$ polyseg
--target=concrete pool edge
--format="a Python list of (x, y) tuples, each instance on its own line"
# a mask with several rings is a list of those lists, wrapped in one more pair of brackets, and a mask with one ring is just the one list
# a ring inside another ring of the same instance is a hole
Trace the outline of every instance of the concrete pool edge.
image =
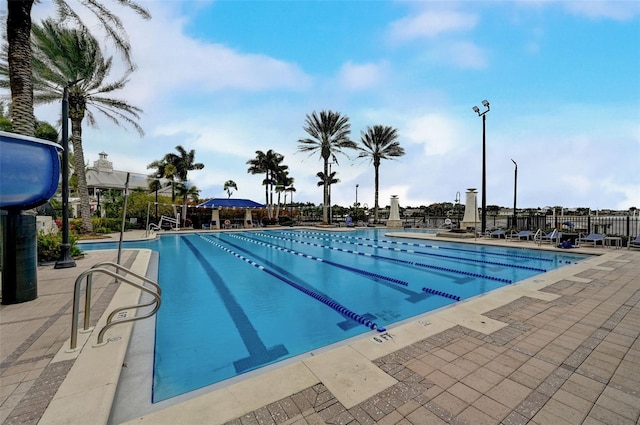
[[(52, 361), (54, 363), (75, 358), (73, 365), (38, 423), (43, 424), (62, 424), (83, 423), (87, 417), (92, 417), (96, 423), (106, 423), (110, 413), (122, 366), (130, 340), (133, 323), (126, 323), (115, 327), (107, 333), (108, 344), (100, 347), (93, 347), (97, 342), (98, 330), (105, 326), (109, 312), (119, 306), (136, 304), (140, 296), (140, 290), (123, 284), (118, 290), (92, 332), (79, 339), (80, 350), (68, 352), (68, 343), (64, 344)], [(152, 250), (140, 249), (131, 268), (132, 272), (145, 275)], [(127, 314), (134, 314), (132, 310)]]

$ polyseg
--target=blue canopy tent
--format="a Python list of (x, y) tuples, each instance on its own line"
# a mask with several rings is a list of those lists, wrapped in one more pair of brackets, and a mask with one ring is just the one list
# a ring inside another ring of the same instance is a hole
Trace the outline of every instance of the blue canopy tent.
[[(260, 204), (251, 200), (245, 199), (223, 198), (213, 198), (196, 206), (198, 208), (213, 208), (210, 225), (203, 225), (203, 228), (211, 228), (220, 229), (221, 225), (219, 217), (219, 210), (222, 208), (237, 208), (246, 210), (243, 225), (245, 228), (253, 226), (251, 211), (253, 209), (265, 208), (265, 204)], [(233, 223), (229, 220), (225, 220), (223, 224), (225, 228), (229, 228), (233, 226)]]
[(263, 208), (266, 206), (264, 204), (260, 204), (251, 200), (246, 199), (224, 198), (213, 198), (196, 206), (199, 208)]

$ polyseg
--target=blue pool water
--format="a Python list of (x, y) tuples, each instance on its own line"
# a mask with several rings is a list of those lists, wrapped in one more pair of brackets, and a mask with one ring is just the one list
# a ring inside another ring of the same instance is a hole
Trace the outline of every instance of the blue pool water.
[[(163, 290), (162, 305), (157, 315), (155, 345), (153, 401), (158, 402), (360, 334), (382, 332), (391, 324), (583, 259), (587, 256), (564, 251), (545, 251), (525, 249), (520, 245), (510, 248), (437, 241), (386, 237), (386, 229), (371, 229), (340, 233), (294, 229), (253, 232), (165, 235), (154, 241), (124, 243), (124, 248), (148, 248), (158, 251), (160, 256), (159, 282)], [(84, 250), (112, 248), (117, 244), (81, 244)]]

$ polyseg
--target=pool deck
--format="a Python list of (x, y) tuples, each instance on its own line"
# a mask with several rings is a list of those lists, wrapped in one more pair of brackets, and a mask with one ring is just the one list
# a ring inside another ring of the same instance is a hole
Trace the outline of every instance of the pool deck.
[[(408, 424), (639, 424), (640, 416), (640, 251), (597, 247), (570, 250), (576, 252), (601, 254), (589, 259), (403, 322), (384, 334), (370, 333), (252, 375), (178, 401), (161, 409), (121, 421), (127, 424)], [(135, 368), (136, 360), (125, 357), (133, 326), (125, 324), (107, 331), (108, 345), (95, 348), (96, 332), (80, 334), (81, 349), (68, 353), (73, 291), (73, 283), (78, 275), (100, 261), (116, 260), (113, 251), (95, 251), (78, 260), (75, 268), (55, 270), (52, 265), (38, 267), (38, 299), (26, 303), (0, 306), (0, 421), (4, 424), (107, 424), (122, 368)], [(105, 275), (93, 279), (92, 325), (99, 329), (105, 322), (104, 312), (137, 299), (138, 293), (121, 287)], [(148, 250), (123, 252), (122, 264), (144, 274), (152, 256)], [(536, 248), (535, 243), (480, 239), (476, 242)], [(140, 239), (141, 232), (126, 232), (125, 239)], [(407, 231), (398, 230), (395, 235), (407, 235)], [(419, 235), (426, 239), (434, 239), (434, 235)]]

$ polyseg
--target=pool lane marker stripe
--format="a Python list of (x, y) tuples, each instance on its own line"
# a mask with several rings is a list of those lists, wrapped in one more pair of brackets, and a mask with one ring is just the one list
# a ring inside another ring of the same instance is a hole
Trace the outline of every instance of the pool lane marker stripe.
[(379, 332), (386, 332), (386, 328), (379, 327), (376, 323), (345, 307), (336, 301), (328, 297), (322, 295), (310, 290), (275, 272), (233, 251), (203, 235), (197, 234), (206, 241), (234, 256), (282, 281), (309, 296), (321, 302), (336, 311), (342, 315), (370, 328)]
[[(384, 279), (380, 279), (378, 274), (367, 272), (360, 269), (361, 274), (376, 281), (376, 283), (382, 284), (388, 287), (392, 290), (407, 295), (406, 301), (413, 303), (416, 303), (426, 298), (424, 293), (415, 291), (408, 288), (408, 285), (397, 284), (395, 280), (388, 283)], [(295, 256), (308, 258), (313, 261), (324, 262), (329, 261), (323, 259), (317, 260), (312, 256), (294, 251), (272, 244), (264, 243), (266, 242), (253, 238), (240, 236), (236, 234), (226, 234), (225, 237), (230, 237), (266, 247), (284, 252), (290, 253)], [(233, 247), (250, 255), (254, 254), (241, 247), (225, 239), (224, 243)], [(278, 270), (278, 266), (263, 258), (262, 261), (264, 261), (278, 272), (286, 276), (289, 273)], [(354, 268), (349, 268), (350, 271), (354, 271)], [(220, 236), (218, 240), (223, 240)], [(332, 265), (331, 262), (326, 264)]]
[(325, 259), (306, 254), (272, 244), (238, 235), (239, 234), (229, 234), (228, 236), (246, 241), (295, 255), (304, 257), (321, 262), (323, 262), (336, 267), (351, 271), (365, 276), (379, 279), (404, 286), (408, 286), (408, 282), (368, 271), (338, 263)]
[(513, 283), (512, 280), (478, 273), (473, 273), (465, 271), (453, 269), (445, 267), (437, 266), (416, 262), (373, 254), (354, 251), (337, 247), (333, 247), (289, 238), (285, 238), (267, 234), (265, 233), (256, 233), (259, 235), (266, 237), (288, 241), (328, 249), (344, 252), (352, 254), (365, 256), (378, 259), (414, 266), (446, 272), (460, 274), (468, 276), (502, 282), (509, 284)]
[(249, 353), (249, 357), (238, 359), (233, 362), (236, 372), (241, 373), (272, 362), (289, 354), (285, 346), (280, 343), (270, 348), (265, 346), (253, 324), (223, 280), (200, 251), (186, 236), (181, 236), (182, 240), (192, 252), (202, 266), (205, 270), (210, 280), (216, 289), (237, 329), (240, 336), (246, 348)]
[[(545, 269), (535, 267), (504, 263), (478, 259), (460, 257), (451, 255), (431, 253), (423, 251), (419, 251), (407, 249), (395, 248), (385, 246), (340, 240), (335, 241), (339, 243), (349, 244), (359, 246), (375, 248), (407, 253), (412, 254), (424, 255), (452, 260), (457, 260), (478, 263), (493, 265), (508, 268), (515, 268), (533, 271), (544, 272), (548, 271)], [(313, 236), (305, 236), (305, 237), (318, 240), (328, 240), (332, 241), (335, 239)], [(295, 233), (289, 232), (280, 232), (281, 234), (290, 235), (296, 235)], [(384, 241), (381, 242), (394, 242), (392, 241)], [(372, 240), (367, 238), (360, 238), (363, 239)]]
[[(437, 249), (474, 253), (477, 254), (499, 256), (511, 258), (516, 258), (548, 262), (553, 262), (552, 259), (504, 253), (492, 252), (481, 252), (474, 250), (460, 248), (446, 247), (442, 246), (408, 242), (376, 239), (362, 237), (343, 235), (334, 235), (336, 237), (341, 238), (363, 240), (409, 246), (423, 247)], [(298, 231), (302, 234), (315, 234), (330, 237), (334, 237), (333, 234), (319, 232), (305, 231)], [(516, 249), (522, 249), (521, 247)]]
[(456, 301), (460, 301), (460, 296), (455, 295), (435, 290), (431, 288), (423, 287), (422, 290), (423, 291), (429, 294), (433, 294), (436, 295), (455, 300)]

